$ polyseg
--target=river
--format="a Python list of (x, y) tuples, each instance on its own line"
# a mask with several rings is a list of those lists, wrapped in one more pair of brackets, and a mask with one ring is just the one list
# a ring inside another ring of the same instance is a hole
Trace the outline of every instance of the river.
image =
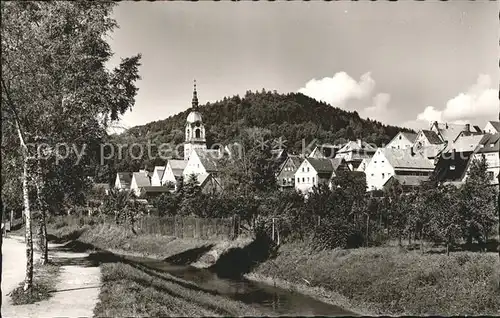
[(173, 265), (163, 261), (148, 258), (127, 256), (126, 258), (132, 261), (146, 265), (147, 267), (168, 273), (174, 276), (194, 283), (204, 289), (216, 292), (223, 296), (231, 298), (256, 307), (264, 307), (265, 311), (270, 311), (276, 315), (289, 316), (352, 316), (354, 314), (339, 307), (322, 302), (313, 298), (294, 291), (276, 287), (266, 284), (252, 281), (242, 278), (234, 279), (222, 278), (212, 271), (208, 269), (201, 269), (190, 266), (183, 266)]

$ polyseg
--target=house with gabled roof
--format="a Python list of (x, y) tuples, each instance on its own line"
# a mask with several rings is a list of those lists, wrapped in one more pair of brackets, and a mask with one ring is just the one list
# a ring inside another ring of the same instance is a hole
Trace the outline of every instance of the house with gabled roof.
[(161, 186), (165, 186), (170, 184), (174, 186), (174, 189), (176, 189), (179, 181), (183, 176), (183, 172), (187, 165), (187, 161), (183, 160), (171, 159), (167, 161), (167, 163), (161, 182)]
[(392, 175), (385, 183), (383, 186), (384, 190), (389, 188), (397, 182), (397, 184), (398, 184), (402, 187), (403, 191), (409, 191), (414, 188), (419, 186), (424, 182), (428, 181), (430, 177), (426, 176), (418, 176), (398, 175)]
[(132, 173), (130, 172), (118, 172), (116, 176), (115, 183), (115, 188), (119, 189), (120, 190), (130, 190), (131, 183), (132, 179)]
[(151, 186), (160, 186), (162, 185), (161, 181), (162, 181), (166, 166), (155, 166), (155, 167), (152, 174), (151, 181)]
[(216, 177), (213, 173), (210, 173), (206, 174), (202, 174), (197, 176), (197, 180), (201, 189), (202, 193), (209, 194), (213, 194), (222, 192), (223, 189), (222, 184), (220, 178)]
[(375, 147), (359, 139), (356, 141), (350, 141), (345, 144), (342, 148), (338, 150), (337, 155), (336, 153), (335, 158), (343, 158), (347, 163), (351, 171), (356, 170), (364, 159), (368, 159), (372, 157), (376, 150)]
[(308, 157), (315, 158), (322, 158), (331, 159), (335, 158), (335, 157), (337, 153), (345, 144), (334, 145), (330, 144), (323, 144), (321, 145), (317, 145), (314, 149), (309, 155)]
[(365, 158), (365, 160), (364, 158), (358, 167), (355, 171), (362, 172), (364, 172), (365, 171), (367, 166), (371, 160), (371, 158)]
[(483, 156), (485, 157), (487, 165), (487, 173), (492, 185), (497, 185), (500, 171), (500, 133), (493, 134), (485, 134), (478, 147), (474, 153), (473, 159), (479, 159)]
[(485, 133), (494, 134), (500, 133), (500, 121), (489, 121), (486, 125), (483, 130)]
[(404, 132), (400, 131), (385, 147), (387, 148), (398, 149), (407, 149), (411, 148), (415, 141), (417, 137), (417, 133)]
[(346, 171), (350, 171), (349, 167), (346, 161), (342, 158), (327, 159), (325, 158), (313, 158), (307, 157), (302, 161), (294, 175), (295, 180), (295, 184), (294, 186), (296, 190), (306, 194), (312, 191), (313, 187), (318, 186), (321, 184), (326, 184), (331, 187), (331, 180), (336, 176), (336, 172), (341, 170)]
[(218, 150), (210, 150), (194, 149), (190, 157), (187, 162), (186, 166), (183, 172), (183, 176), (185, 180), (188, 180), (191, 174), (198, 175), (212, 173), (217, 174), (219, 171), (221, 163), (223, 156), (222, 152)]
[(171, 192), (173, 190), (169, 187), (163, 186), (141, 186), (136, 194), (139, 197), (148, 199), (153, 198), (165, 193)]
[(417, 135), (413, 144), (411, 148), (410, 148), (414, 153), (419, 154), (427, 158), (432, 161), (436, 158), (446, 145), (440, 137), (439, 134), (434, 131), (430, 130), (420, 130)]
[(415, 177), (428, 177), (434, 172), (434, 164), (421, 154), (414, 153), (409, 149), (378, 148), (373, 157), (372, 157), (365, 170), (368, 191), (377, 190), (381, 190), (389, 179), (394, 176), (405, 176), (406, 183), (414, 183), (409, 179), (423, 179)]
[(435, 174), (438, 181), (444, 183), (458, 184), (464, 182), (474, 154), (485, 138), (485, 135), (471, 135), (467, 136), (463, 136), (458, 138), (453, 142), (447, 145), (436, 159)]
[(282, 189), (289, 188), (293, 188), (295, 183), (295, 173), (302, 162), (303, 158), (298, 155), (288, 155), (287, 159), (282, 163), (276, 174), (276, 182), (279, 188)]
[(134, 172), (132, 175), (132, 179), (130, 189), (137, 195), (135, 196), (140, 196), (141, 190), (141, 188), (148, 186), (151, 186), (151, 176), (152, 174), (144, 169), (142, 169), (138, 171), (140, 172)]

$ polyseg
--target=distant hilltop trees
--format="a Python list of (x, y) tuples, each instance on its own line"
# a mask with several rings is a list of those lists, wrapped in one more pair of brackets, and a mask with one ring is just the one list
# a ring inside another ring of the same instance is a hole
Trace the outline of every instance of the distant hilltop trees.
[[(386, 125), (374, 120), (360, 118), (357, 112), (349, 112), (314, 99), (299, 93), (278, 94), (276, 91), (272, 92), (264, 90), (260, 92), (247, 91), (243, 99), (239, 96), (225, 97), (220, 101), (203, 105), (199, 110), (207, 127), (206, 138), (208, 147), (215, 143), (227, 144), (236, 140), (240, 132), (248, 128), (258, 127), (270, 131), (272, 138), (284, 137), (288, 151), (301, 151), (303, 139), (308, 143), (316, 139), (318, 143), (341, 143), (351, 140), (361, 139), (367, 143), (380, 145), (388, 143), (399, 131), (405, 131), (412, 132), (412, 130), (394, 126)], [(141, 126), (136, 126), (129, 129), (117, 139), (126, 139), (130, 137), (138, 142), (150, 140), (157, 144), (173, 142), (178, 145), (184, 142), (184, 129), (186, 118), (190, 110), (189, 108), (182, 112), (162, 120), (155, 121)]]

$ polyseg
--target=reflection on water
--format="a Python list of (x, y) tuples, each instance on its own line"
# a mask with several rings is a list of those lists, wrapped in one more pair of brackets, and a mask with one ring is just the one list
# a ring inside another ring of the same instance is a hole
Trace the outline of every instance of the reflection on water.
[(221, 278), (215, 273), (207, 269), (200, 269), (189, 266), (179, 266), (156, 260), (146, 258), (130, 257), (126, 257), (136, 262), (142, 263), (149, 267), (166, 272), (174, 276), (194, 283), (202, 288), (216, 292), (219, 294), (257, 307), (262, 306), (278, 315), (309, 316), (338, 316), (353, 315), (353, 314), (339, 307), (327, 304), (302, 294), (289, 290), (275, 287), (265, 284), (251, 281), (244, 279), (235, 279)]

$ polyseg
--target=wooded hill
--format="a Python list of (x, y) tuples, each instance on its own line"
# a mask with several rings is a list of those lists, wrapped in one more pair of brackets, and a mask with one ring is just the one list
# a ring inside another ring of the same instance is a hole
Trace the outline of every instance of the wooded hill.
[[(319, 143), (338, 143), (359, 138), (369, 143), (380, 145), (387, 143), (400, 131), (413, 131), (408, 129), (386, 125), (374, 120), (360, 118), (356, 111), (350, 112), (329, 105), (299, 93), (280, 94), (263, 90), (259, 92), (248, 91), (243, 98), (237, 96), (225, 97), (220, 101), (203, 105), (200, 109), (206, 129), (207, 145), (209, 147), (216, 142), (224, 144), (238, 140), (239, 133), (245, 129), (257, 127), (268, 130), (272, 138), (283, 137), (289, 150), (298, 151), (302, 150), (302, 142), (304, 138), (307, 144), (316, 138)], [(140, 126), (133, 127), (115, 138), (123, 141), (132, 139), (138, 142), (150, 140), (154, 144), (167, 143), (181, 144), (184, 140), (184, 129), (186, 118), (191, 109), (187, 110), (167, 118)]]

